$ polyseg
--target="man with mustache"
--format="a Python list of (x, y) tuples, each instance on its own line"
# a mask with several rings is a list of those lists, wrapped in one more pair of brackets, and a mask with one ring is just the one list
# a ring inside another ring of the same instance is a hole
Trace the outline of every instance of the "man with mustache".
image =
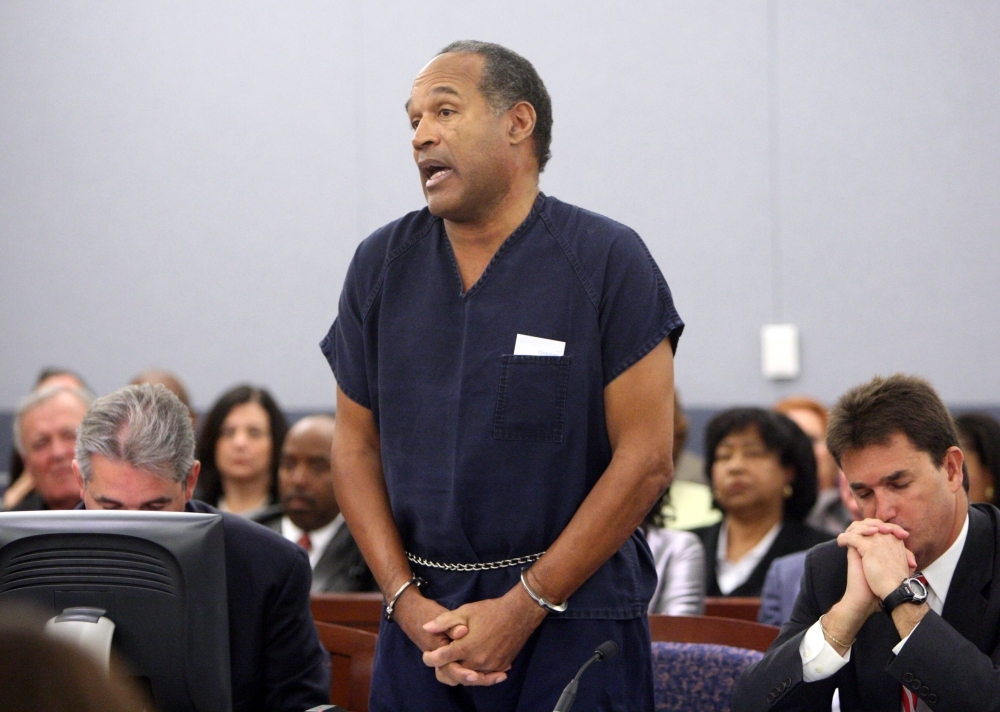
[(330, 461), (330, 456), (336, 420), (331, 416), (320, 414), (302, 418), (290, 429), (283, 443), (278, 475), (281, 504), (269, 507), (256, 521), (266, 525), (307, 550), (312, 568), (312, 592), (344, 592), (377, 590), (374, 579), (344, 521), (335, 497)]
[(552, 101), (532, 64), (500, 45), (465, 40), (449, 45), (418, 74), (406, 104), (412, 148), (427, 206), (378, 230), (360, 245), (347, 274), (336, 321), (321, 346), (337, 377), (337, 422), (333, 451), (334, 483), (341, 508), (386, 600), (373, 671), (371, 711), (538, 710), (554, 708), (563, 688), (601, 642), (615, 640), (622, 654), (589, 670), (578, 685), (577, 710), (653, 710), (653, 689), (647, 607), (657, 581), (652, 556), (638, 527), (672, 477), (673, 352), (683, 327), (662, 274), (635, 231), (539, 192), (539, 176), (550, 157)]

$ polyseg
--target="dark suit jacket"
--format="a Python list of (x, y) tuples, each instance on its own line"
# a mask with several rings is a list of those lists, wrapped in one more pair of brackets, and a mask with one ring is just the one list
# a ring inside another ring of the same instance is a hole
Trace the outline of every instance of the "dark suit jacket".
[[(238, 516), (222, 513), (224, 534), (228, 603), (233, 712), (299, 712), (321, 704), (329, 704), (330, 675), (328, 658), (319, 641), (310, 610), (309, 593), (310, 574), (308, 560), (303, 550), (267, 529)], [(187, 512), (218, 513), (216, 509), (196, 500), (187, 504)]]
[(40, 494), (37, 490), (33, 490), (18, 504), (13, 507), (10, 511), (37, 511), (49, 509), (47, 505)]
[(800, 590), (800, 584), (808, 551), (803, 551), (774, 559), (767, 572), (761, 594), (761, 599), (758, 617), (759, 622), (779, 627), (789, 620)]
[(806, 630), (843, 595), (846, 587), (847, 553), (833, 542), (815, 548), (807, 557), (801, 590), (791, 617), (764, 658), (746, 670), (736, 686), (732, 703), (733, 712), (828, 709), (834, 688), (839, 688), (842, 711), (900, 712), (900, 687), (905, 681), (933, 710), (979, 711), (1000, 709), (1000, 655), (1000, 589), (992, 591), (992, 582), (1000, 577), (1000, 511), (991, 505), (972, 505), (968, 536), (953, 577), (941, 616), (930, 611), (915, 629), (897, 657), (891, 649), (901, 640), (890, 617), (880, 613), (873, 614), (862, 627), (852, 648), (850, 661), (831, 678), (813, 683), (803, 683), (799, 644)]
[[(733, 596), (760, 597), (767, 570), (774, 559), (792, 553), (809, 549), (817, 544), (828, 541), (834, 537), (829, 533), (814, 529), (800, 522), (786, 519), (779, 533), (765, 555), (752, 572), (748, 580), (727, 595)], [(705, 548), (706, 558), (706, 596), (722, 596), (717, 579), (717, 559), (716, 554), (722, 522), (711, 526), (691, 530), (700, 537)]]
[[(367, 565), (348, 528), (345, 523), (327, 545), (312, 572), (311, 593), (339, 592), (365, 592), (378, 590), (374, 577)], [(273, 505), (253, 519), (281, 535), (281, 523), (284, 513), (280, 505)]]

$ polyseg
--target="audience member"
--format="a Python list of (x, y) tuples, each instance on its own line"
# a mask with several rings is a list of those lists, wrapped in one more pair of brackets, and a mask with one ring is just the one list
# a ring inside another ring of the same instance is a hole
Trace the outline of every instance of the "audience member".
[[(0, 487), (4, 498), (0, 503), (0, 511), (14, 507), (34, 489), (34, 480), (30, 475), (23, 477), (24, 469), (23, 459), (15, 446), (11, 451), (7, 479)], [(53, 367), (46, 367), (39, 374), (32, 388), (32, 393), (58, 386), (65, 386), (77, 389), (88, 394), (92, 393), (84, 380), (76, 373), (65, 369)]]
[(693, 530), (701, 538), (706, 552), (706, 591), (708, 596), (759, 596), (768, 567), (775, 558), (809, 548), (832, 537), (828, 534), (801, 523), (816, 499), (815, 459), (810, 439), (786, 416), (757, 408), (733, 408), (720, 413), (709, 422), (705, 436), (706, 472), (711, 478), (715, 501), (724, 514), (723, 520), (714, 526)]
[(341, 514), (334, 492), (330, 458), (336, 420), (330, 415), (314, 415), (299, 420), (289, 431), (282, 446), (278, 479), (281, 504), (271, 506), (254, 519), (278, 532), (307, 551), (313, 571), (311, 591), (318, 592), (376, 591), (377, 585)]
[(142, 712), (141, 696), (115, 667), (108, 673), (88, 655), (69, 643), (46, 636), (42, 632), (45, 620), (31, 611), (15, 608), (0, 611), (0, 712)]
[(815, 528), (824, 530), (836, 535), (845, 530), (852, 520), (840, 498), (838, 484), (839, 468), (829, 452), (826, 442), (826, 434), (828, 422), (828, 411), (822, 403), (808, 396), (797, 396), (784, 399), (775, 404), (774, 410), (787, 416), (796, 423), (811, 440), (817, 465), (818, 494), (816, 503), (804, 522)]
[[(298, 712), (327, 702), (330, 682), (327, 658), (320, 645), (309, 607), (309, 563), (304, 551), (272, 531), (231, 514), (222, 513), (227, 581), (233, 712)], [(162, 385), (128, 386), (95, 401), (80, 425), (73, 467), (86, 508), (218, 513), (211, 506), (191, 500), (201, 467), (194, 457), (194, 436), (187, 408)]]
[(281, 446), (288, 428), (286, 419), (273, 398), (266, 390), (248, 385), (239, 385), (224, 393), (207, 414), (198, 444), (198, 456), (204, 467), (197, 498), (224, 511), (247, 517), (253, 517), (278, 500), (277, 472)]
[(80, 502), (79, 491), (73, 476), (72, 463), (77, 429), (92, 399), (88, 392), (64, 385), (55, 385), (32, 393), (20, 404), (14, 420), (14, 443), (25, 464), (25, 476), (30, 475), (34, 484), (32, 490), (10, 509), (19, 511), (50, 509), (72, 509)]
[[(780, 626), (789, 620), (801, 586), (801, 579), (808, 551), (802, 551), (776, 558), (768, 569), (762, 590), (760, 607), (758, 613), (758, 621), (770, 625)], [(862, 519), (860, 510), (844, 475), (841, 471), (838, 475), (838, 491), (845, 508), (850, 514), (853, 522)]]
[(995, 505), (1000, 505), (1000, 492), (997, 487), (1000, 482), (1000, 423), (988, 415), (981, 413), (971, 413), (958, 416), (955, 420), (969, 478), (969, 498), (971, 502), (988, 502)]
[[(655, 507), (641, 525), (654, 559), (657, 575), (657, 584), (648, 607), (648, 614), (699, 615), (704, 613), (705, 595), (705, 554), (700, 539), (692, 532), (666, 529), (661, 507)], [(669, 505), (669, 489), (660, 503)]]
[(177, 376), (166, 370), (151, 368), (138, 373), (129, 381), (129, 385), (138, 385), (146, 383), (163, 385), (176, 396), (189, 410), (193, 426), (197, 429), (197, 416), (191, 405), (190, 399), (186, 388)]
[[(657, 575), (657, 585), (648, 607), (648, 612), (672, 615), (698, 615), (704, 612), (704, 552), (700, 541), (693, 533), (666, 529), (667, 522), (673, 518), (675, 509), (671, 504), (671, 488), (676, 488), (680, 483), (674, 481), (647, 515), (641, 526), (654, 558)], [(675, 468), (687, 441), (688, 425), (675, 390), (674, 405), (673, 455)]]
[(801, 591), (791, 618), (763, 659), (746, 670), (736, 685), (732, 705), (733, 711), (808, 710), (827, 708), (836, 689), (842, 710), (994, 710), (1000, 697), (1000, 675), (995, 662), (1000, 654), (1000, 594), (995, 584), (1000, 574), (1000, 511), (988, 503), (969, 506), (962, 454), (953, 420), (933, 388), (923, 379), (900, 375), (874, 379), (845, 393), (833, 410), (828, 436), (829, 448), (842, 468), (866, 519), (852, 524), (837, 540), (814, 548), (807, 556)]

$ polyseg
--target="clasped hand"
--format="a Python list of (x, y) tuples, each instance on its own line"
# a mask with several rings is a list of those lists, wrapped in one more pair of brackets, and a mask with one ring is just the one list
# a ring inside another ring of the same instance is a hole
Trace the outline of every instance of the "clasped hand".
[(478, 601), (449, 610), (415, 592), (395, 617), (412, 641), (423, 650), (423, 663), (435, 669), (436, 678), (442, 683), (452, 685), (488, 686), (504, 681), (514, 659), (532, 633), (545, 617), (545, 611), (527, 597), (519, 585), (500, 598)]
[(848, 603), (865, 617), (878, 610), (881, 600), (898, 587), (901, 581), (916, 570), (915, 556), (903, 544), (910, 534), (899, 526), (876, 519), (866, 519), (851, 524), (849, 528), (837, 537), (838, 545), (848, 548), (848, 565), (847, 586), (843, 601)]

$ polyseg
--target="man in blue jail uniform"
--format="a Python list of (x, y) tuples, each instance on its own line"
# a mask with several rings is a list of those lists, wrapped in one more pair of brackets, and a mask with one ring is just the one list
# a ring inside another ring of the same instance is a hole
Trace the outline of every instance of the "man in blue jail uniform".
[(336, 321), (321, 345), (338, 381), (338, 421), (333, 448), (334, 487), (344, 515), (388, 603), (373, 670), (371, 710), (551, 710), (567, 682), (601, 642), (615, 639), (622, 655), (590, 670), (580, 684), (577, 706), (589, 710), (653, 710), (650, 643), (645, 611), (657, 579), (649, 549), (637, 528), (672, 476), (673, 352), (683, 327), (664, 278), (638, 235), (621, 224), (539, 193), (538, 178), (549, 157), (552, 117), (548, 92), (529, 61), (498, 45), (469, 41), (450, 44), (418, 74), (406, 105), (415, 160), (428, 206), (376, 231), (360, 245), (347, 274)]

